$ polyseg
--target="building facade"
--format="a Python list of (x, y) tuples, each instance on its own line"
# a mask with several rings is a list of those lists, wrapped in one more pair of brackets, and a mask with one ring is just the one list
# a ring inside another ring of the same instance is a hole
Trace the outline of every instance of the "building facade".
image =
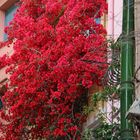
[[(8, 25), (13, 18), (15, 11), (16, 13), (17, 7), (15, 4), (17, 1), (18, 0), (1, 0), (0, 3), (0, 41), (5, 41), (7, 39), (7, 35), (4, 33), (4, 29), (7, 25), (8, 27)], [(11, 47), (8, 47), (6, 46), (0, 49), (0, 56), (4, 55), (5, 53), (9, 55), (13, 52), (12, 51)], [(1, 68), (3, 69), (0, 69), (0, 82), (2, 85), (3, 80), (4, 82), (7, 76), (5, 73), (5, 68)]]
[[(103, 16), (102, 21), (107, 30), (107, 35), (108, 39), (112, 39), (117, 40), (117, 38), (121, 35), (122, 31), (122, 18), (123, 4), (123, 0), (108, 0), (108, 15)], [(5, 33), (4, 34), (4, 29), (12, 19), (16, 11), (17, 7), (15, 4), (17, 0), (0, 0), (0, 41), (2, 41), (6, 40), (7, 37)], [(137, 70), (140, 65), (140, 41), (139, 43), (140, 29), (139, 21), (140, 19), (139, 14), (140, 0), (137, 0), (136, 3), (135, 9), (136, 13), (136, 20), (135, 18), (136, 24), (136, 34), (135, 32), (136, 38), (136, 68)], [(85, 127), (91, 128), (92, 127), (96, 127), (98, 124), (97, 118), (96, 116), (98, 112), (98, 109), (97, 112), (91, 112), (88, 117), (86, 124), (85, 122)], [(0, 81), (1, 85), (2, 83), (6, 78), (7, 76), (5, 73), (5, 68), (4, 68), (0, 70)], [(5, 53), (11, 54), (13, 50), (7, 47), (3, 47), (5, 48), (0, 49), (0, 56), (1, 56)], [(101, 103), (99, 106), (99, 108), (105, 110), (103, 111), (109, 112), (110, 108), (108, 104), (106, 103)], [(136, 85), (136, 90), (137, 96), (140, 96), (140, 85), (139, 81)], [(98, 91), (102, 90), (101, 87), (95, 87), (88, 92), (90, 92), (94, 93)], [(138, 77), (136, 78), (140, 79), (140, 71), (138, 71)]]

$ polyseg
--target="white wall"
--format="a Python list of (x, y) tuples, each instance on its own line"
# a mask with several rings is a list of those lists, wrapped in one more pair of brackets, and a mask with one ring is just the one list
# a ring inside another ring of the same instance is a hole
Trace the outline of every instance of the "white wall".
[(109, 39), (110, 37), (116, 40), (120, 35), (122, 32), (122, 16), (123, 4), (123, 0), (108, 0), (108, 24), (107, 28), (108, 34)]

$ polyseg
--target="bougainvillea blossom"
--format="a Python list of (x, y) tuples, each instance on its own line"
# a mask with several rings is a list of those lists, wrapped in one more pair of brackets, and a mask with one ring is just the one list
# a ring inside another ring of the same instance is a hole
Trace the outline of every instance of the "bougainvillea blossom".
[(13, 43), (13, 54), (10, 56), (4, 56), (0, 61), (0, 67), (8, 66), (6, 71), (10, 76), (7, 85), (7, 91), (2, 99), (4, 107), (1, 111), (1, 118), (7, 122), (5, 124), (1, 122), (0, 130), (3, 134), (1, 139), (11, 140), (30, 139), (45, 138), (48, 140), (76, 140), (81, 139), (82, 124), (85, 119), (85, 117), (81, 111), (82, 109), (77, 102), (86, 94), (88, 89), (95, 84), (100, 83), (106, 69), (106, 31), (102, 25), (96, 23), (96, 18), (100, 18), (107, 10), (107, 5), (105, 0), (20, 0), (18, 10), (13, 20), (5, 30), (8, 35), (8, 40), (5, 44), (9, 44)]

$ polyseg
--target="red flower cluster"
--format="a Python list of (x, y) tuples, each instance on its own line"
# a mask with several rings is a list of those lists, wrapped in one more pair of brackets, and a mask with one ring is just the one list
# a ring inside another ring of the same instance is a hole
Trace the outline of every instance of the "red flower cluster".
[(0, 61), (5, 63), (0, 65), (3, 66), (8, 65), (6, 72), (11, 75), (8, 84), (8, 89), (2, 99), (3, 100), (4, 108), (1, 112), (1, 117), (6, 120), (6, 124), (1, 125), (0, 129), (3, 133), (4, 139), (9, 140), (47, 138), (48, 140), (59, 139), (63, 140), (74, 139), (80, 139), (80, 132), (82, 127), (83, 115), (78, 108), (76, 101), (77, 102), (85, 92), (85, 90), (94, 85), (94, 83), (100, 83), (102, 77), (106, 68), (106, 38), (105, 40), (106, 31), (102, 25), (96, 23), (96, 18), (100, 18), (107, 9), (107, 5), (105, 0), (20, 0), (20, 6), (14, 19), (6, 30), (8, 37), (8, 41), (9, 45), (14, 39), (13, 46), (14, 51), (12, 56), (7, 56), (4, 61)]

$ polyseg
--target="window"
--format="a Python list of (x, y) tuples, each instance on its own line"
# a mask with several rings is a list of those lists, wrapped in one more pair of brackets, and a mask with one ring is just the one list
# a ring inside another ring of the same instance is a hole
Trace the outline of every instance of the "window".
[[(16, 4), (17, 0), (0, 0), (0, 41), (3, 41), (7, 39), (7, 36), (4, 32), (4, 28), (9, 25), (9, 23), (13, 18), (15, 11), (16, 13), (17, 7), (16, 5), (15, 7), (15, 2)], [(0, 79), (0, 109), (2, 109), (3, 105), (1, 98), (4, 94), (5, 94), (6, 90), (5, 82), (8, 76), (7, 74), (6, 76), (5, 69), (6, 68), (2, 68), (1, 70), (0, 68), (0, 76), (1, 74)], [(2, 48), (0, 48), (0, 56), (4, 56), (2, 55), (5, 54), (5, 53), (9, 55), (12, 51), (12, 48), (10, 48), (6, 46)]]
[[(12, 21), (12, 20), (17, 9), (17, 7), (18, 6), (14, 5), (12, 6), (8, 9), (6, 10), (5, 15), (5, 22), (4, 23), (5, 27), (8, 26), (10, 21)], [(5, 33), (4, 35), (4, 40), (8, 39), (7, 38), (7, 35)]]
[(95, 20), (97, 24), (100, 24), (101, 22), (101, 18), (96, 18)]
[(0, 41), (3, 41), (7, 39), (7, 35), (3, 33), (5, 32), (4, 31), (5, 25), (6, 27), (13, 18), (15, 12), (16, 12), (17, 8), (18, 7), (14, 4), (19, 1), (17, 0), (0, 0)]

